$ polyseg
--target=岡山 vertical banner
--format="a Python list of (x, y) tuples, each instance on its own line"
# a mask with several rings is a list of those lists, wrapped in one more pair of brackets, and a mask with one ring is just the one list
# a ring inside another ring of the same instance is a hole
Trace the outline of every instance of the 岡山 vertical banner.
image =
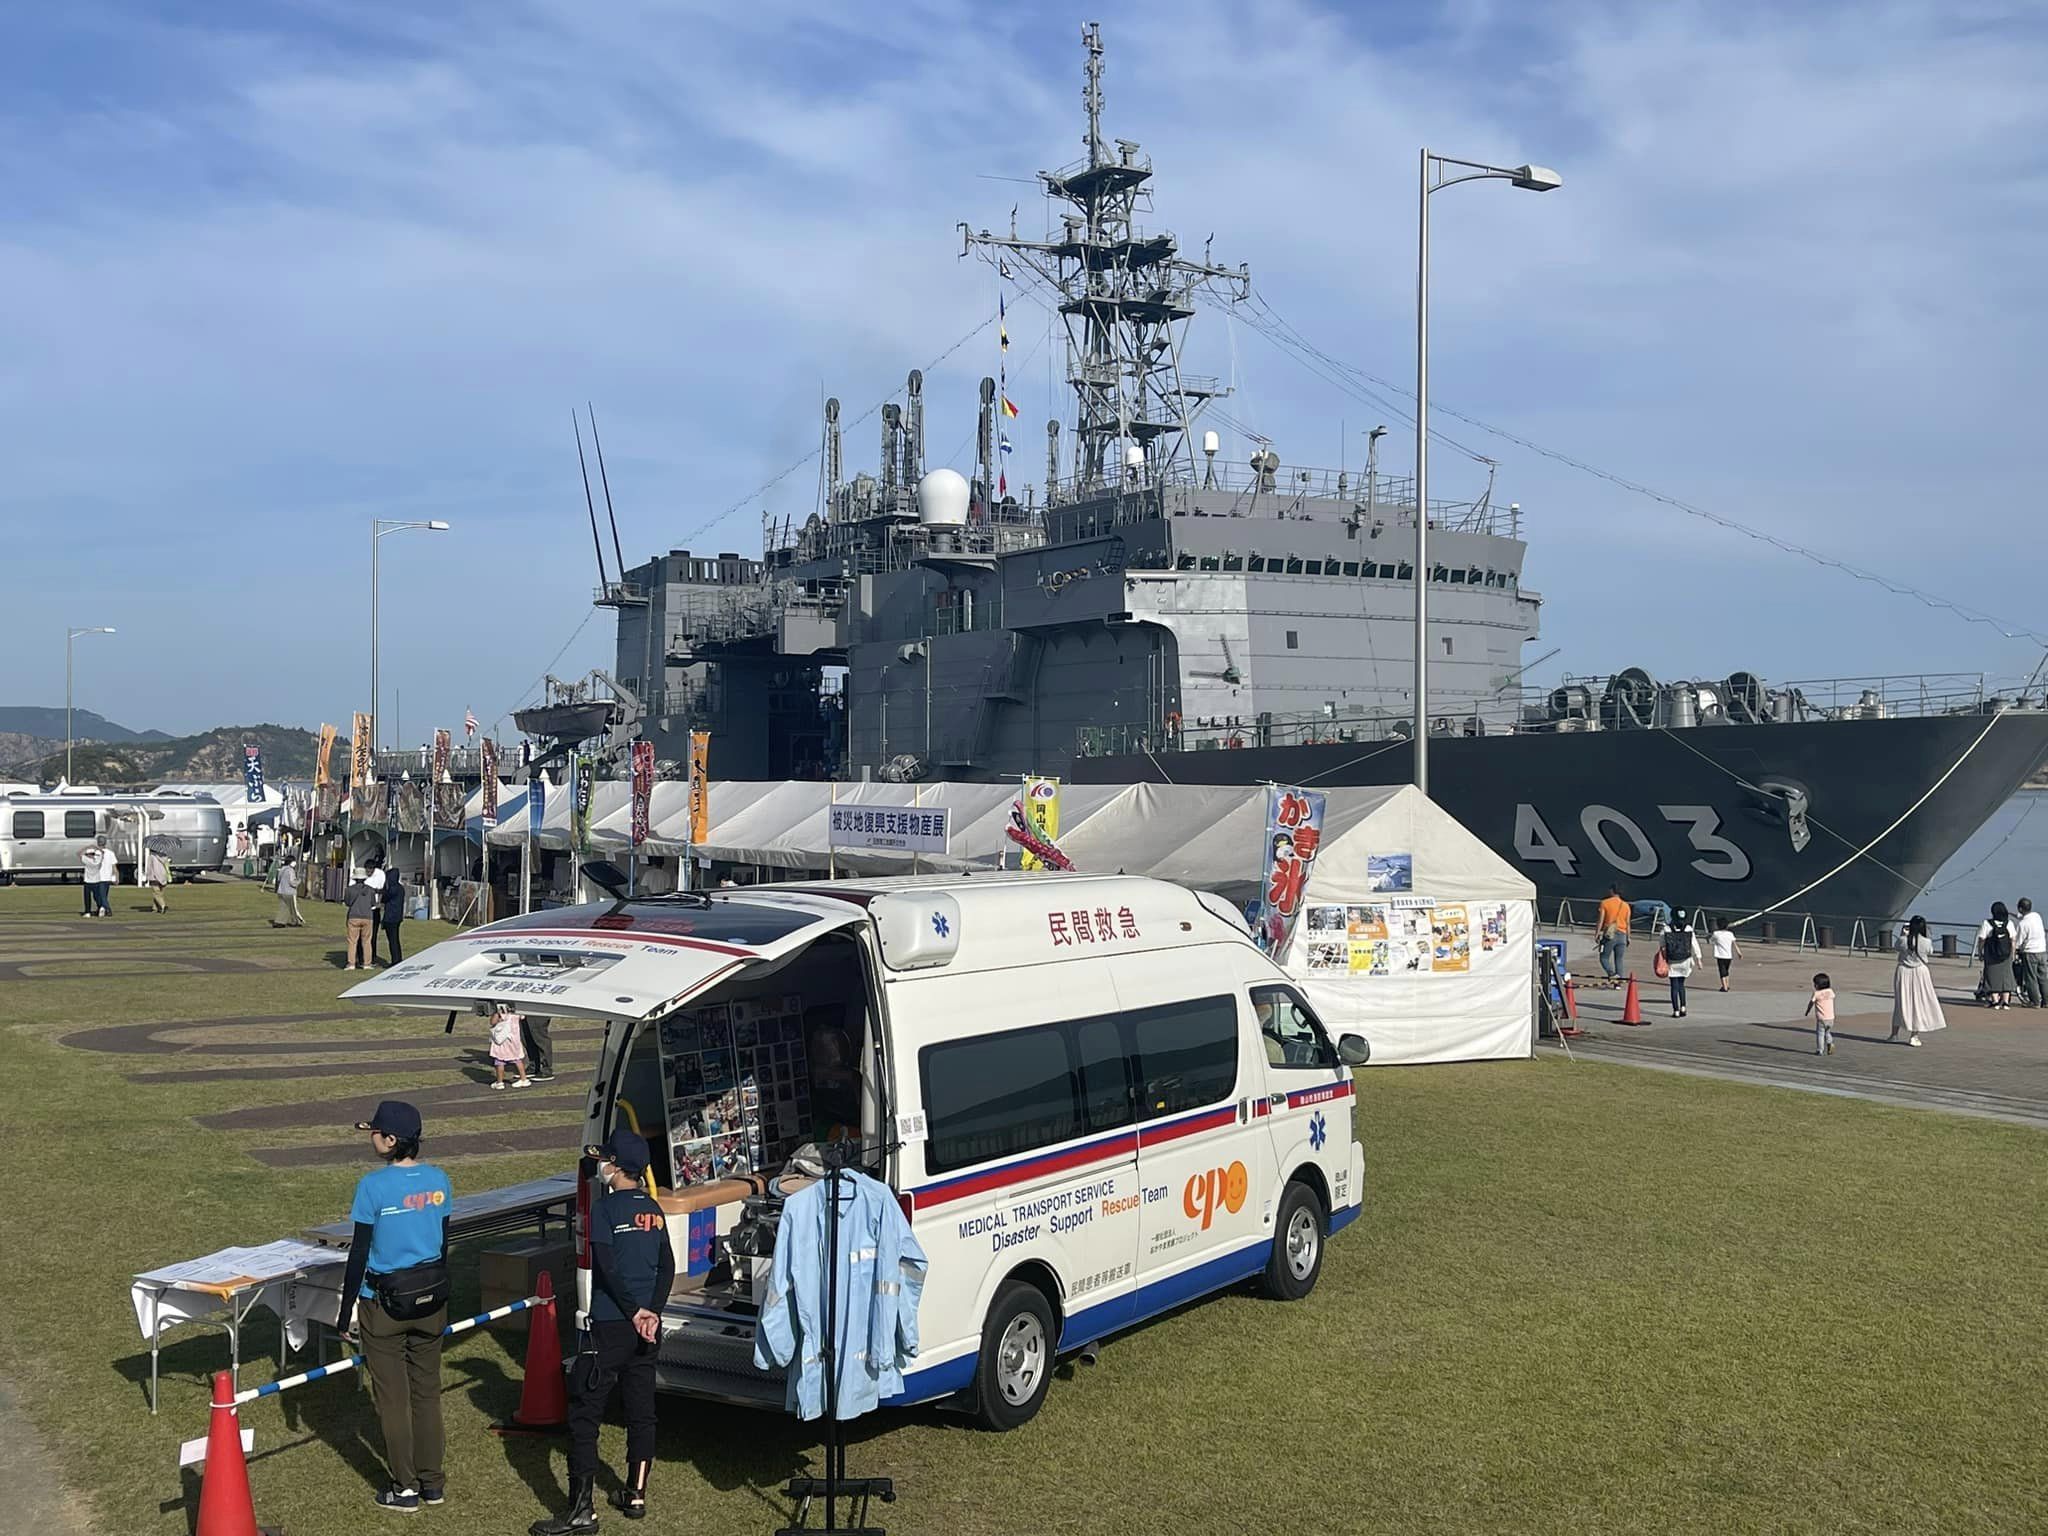
[(432, 763), (432, 783), (437, 786), (446, 779), (452, 747), (451, 731), (441, 728), (435, 730)]
[(1303, 904), (1311, 868), (1319, 846), (1326, 798), (1323, 793), (1276, 785), (1269, 787), (1264, 859), (1256, 938), (1274, 956), (1284, 953)]
[(690, 737), (689, 778), (689, 810), (690, 826), (689, 839), (692, 844), (700, 844), (708, 840), (708, 760), (710, 733), (706, 731), (692, 731)]
[(655, 764), (653, 743), (639, 739), (631, 745), (631, 789), (630, 842), (636, 848), (645, 842), (649, 831), (651, 800), (654, 778)]
[(590, 813), (594, 797), (594, 761), (589, 755), (577, 755), (570, 759), (572, 840), (577, 851), (587, 851), (589, 844)]
[(367, 712), (357, 711), (353, 713), (353, 729), (351, 747), (351, 787), (366, 786), (372, 782), (374, 774), (374, 759), (371, 738), (371, 717)]
[[(1027, 831), (1045, 844), (1056, 846), (1060, 830), (1060, 781), (1056, 778), (1028, 775), (1024, 781), (1022, 797)], [(1028, 843), (1021, 845), (1020, 866), (1028, 871), (1053, 867), (1038, 855)]]
[(337, 726), (323, 723), (320, 729), (315, 781), (315, 787), (325, 787), (330, 781), (331, 758), (338, 734)]
[(247, 803), (256, 804), (265, 800), (264, 774), (260, 746), (251, 743), (244, 746), (244, 772)]
[(496, 826), (498, 818), (498, 748), (495, 738), (487, 737), (480, 744), (481, 790), (481, 824), (486, 829)]

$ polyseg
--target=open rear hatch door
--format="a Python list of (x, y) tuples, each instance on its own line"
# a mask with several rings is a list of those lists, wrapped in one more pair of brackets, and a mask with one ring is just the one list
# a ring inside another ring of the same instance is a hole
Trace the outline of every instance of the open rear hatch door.
[(867, 914), (854, 902), (816, 894), (778, 893), (769, 898), (722, 892), (702, 896), (600, 902), (515, 916), (449, 938), (345, 990), (344, 999), (374, 1005), (441, 1012), (502, 1001), (519, 1010), (556, 1017), (641, 1020), (657, 1017), (739, 971), (784, 960), (830, 930), (863, 923)]

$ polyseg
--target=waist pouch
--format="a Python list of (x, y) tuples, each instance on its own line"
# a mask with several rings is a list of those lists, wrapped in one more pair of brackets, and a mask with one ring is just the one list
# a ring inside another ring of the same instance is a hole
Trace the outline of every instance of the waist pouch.
[(451, 1290), (451, 1279), (447, 1265), (439, 1259), (382, 1275), (367, 1276), (375, 1298), (389, 1317), (400, 1322), (421, 1319), (447, 1304)]

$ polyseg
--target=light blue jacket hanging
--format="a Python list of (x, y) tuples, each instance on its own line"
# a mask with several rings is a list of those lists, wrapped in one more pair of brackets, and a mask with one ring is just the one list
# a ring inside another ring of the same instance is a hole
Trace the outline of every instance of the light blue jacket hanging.
[[(917, 1313), (928, 1262), (892, 1192), (878, 1181), (849, 1170), (841, 1176), (836, 1286), (838, 1295), (837, 1412), (840, 1420), (854, 1418), (903, 1391), (902, 1370), (918, 1353)], [(825, 1334), (827, 1181), (822, 1179), (793, 1195), (784, 1206), (755, 1343), (755, 1362), (761, 1369), (788, 1368), (786, 1406), (805, 1420), (821, 1417), (826, 1407), (821, 1345)]]

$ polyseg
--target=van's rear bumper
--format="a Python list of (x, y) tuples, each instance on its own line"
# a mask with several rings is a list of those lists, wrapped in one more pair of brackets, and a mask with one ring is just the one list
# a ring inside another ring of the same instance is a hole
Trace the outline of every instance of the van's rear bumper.
[(656, 1382), (660, 1389), (735, 1405), (783, 1411), (787, 1402), (786, 1372), (761, 1370), (753, 1361), (757, 1327), (753, 1315), (710, 1306), (672, 1302), (663, 1317), (663, 1335), (656, 1362)]

